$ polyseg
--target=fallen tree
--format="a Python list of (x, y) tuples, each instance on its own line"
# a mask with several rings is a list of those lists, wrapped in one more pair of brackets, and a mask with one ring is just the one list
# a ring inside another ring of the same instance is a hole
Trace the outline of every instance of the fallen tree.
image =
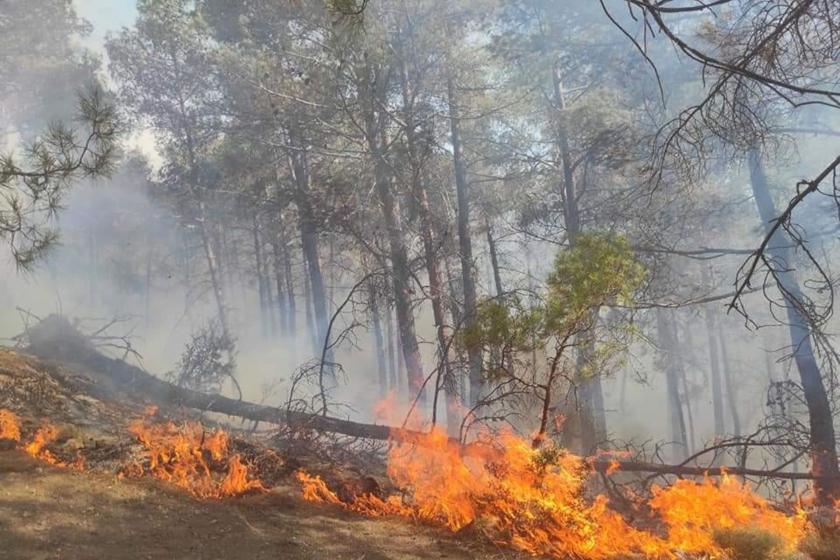
[[(163, 406), (181, 406), (203, 411), (209, 411), (251, 420), (360, 438), (422, 444), (428, 435), (424, 432), (386, 425), (362, 423), (328, 416), (249, 402), (201, 392), (178, 386), (158, 378), (123, 360), (106, 356), (97, 350), (89, 339), (62, 317), (50, 316), (27, 331), (28, 351), (38, 357), (67, 364), (75, 364), (104, 376), (118, 389)], [(587, 462), (594, 471), (605, 474), (617, 471), (679, 476), (719, 476), (723, 474), (794, 480), (813, 480), (818, 478), (809, 473), (754, 469), (741, 467), (710, 467), (660, 464), (643, 462), (592, 459)], [(452, 438), (451, 444), (459, 446), (464, 453), (488, 456), (496, 452), (491, 445), (476, 442), (464, 445)]]

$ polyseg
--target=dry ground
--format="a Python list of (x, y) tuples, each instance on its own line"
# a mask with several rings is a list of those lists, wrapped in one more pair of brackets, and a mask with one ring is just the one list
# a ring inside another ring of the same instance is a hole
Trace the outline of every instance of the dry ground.
[(309, 504), (297, 497), (295, 488), (220, 502), (201, 502), (154, 480), (119, 480), (113, 476), (87, 472), (80, 473), (48, 466), (18, 451), (0, 451), (0, 557), (4, 560), (74, 560), (193, 559), (386, 560), (443, 559), (458, 560), (510, 557), (511, 553), (486, 548), (432, 529), (396, 519), (368, 519), (343, 512), (334, 507)]

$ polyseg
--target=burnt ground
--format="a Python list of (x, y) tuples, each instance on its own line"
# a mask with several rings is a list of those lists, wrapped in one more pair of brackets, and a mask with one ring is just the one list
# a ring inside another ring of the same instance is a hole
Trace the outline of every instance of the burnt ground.
[(271, 493), (221, 501), (200, 501), (153, 479), (121, 480), (112, 475), (51, 467), (19, 451), (0, 451), (0, 555), (4, 560), (159, 559), (197, 559), (382, 560), (512, 558), (514, 553), (497, 550), (431, 528), (396, 519), (370, 519), (344, 512), (333, 506), (306, 503), (298, 497), (296, 487), (276, 487)]

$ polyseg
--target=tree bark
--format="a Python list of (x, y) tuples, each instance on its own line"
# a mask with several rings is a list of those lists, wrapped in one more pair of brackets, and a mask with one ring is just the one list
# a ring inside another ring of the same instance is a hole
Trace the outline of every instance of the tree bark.
[[(318, 352), (324, 342), (328, 321), (326, 295), (321, 268), (317, 227), (311, 200), (311, 178), (308, 160), (308, 149), (295, 124), (289, 127), (289, 163), (292, 176), (295, 183), (295, 202), (298, 209), (300, 237), (308, 275), (313, 315), (315, 338), (314, 350)], [(328, 368), (333, 375), (332, 368)]]
[[(840, 497), (840, 475), (831, 407), (814, 351), (809, 320), (803, 308), (804, 295), (792, 269), (795, 265), (792, 253), (787, 245), (786, 237), (779, 228), (768, 244), (767, 252), (775, 264), (778, 285), (786, 304), (787, 319), (794, 360), (798, 370), (809, 417), (810, 454), (812, 474), (830, 479), (830, 483), (822, 478), (815, 483), (815, 492), (818, 503), (829, 504)], [(771, 195), (761, 156), (757, 149), (752, 149), (748, 156), (752, 189), (758, 212), (766, 232), (769, 233), (778, 214)]]
[(492, 232), (492, 228), (488, 220), (486, 225), (487, 227), (486, 235), (487, 239), (491, 265), (492, 269), (496, 295), (501, 296), (504, 292), (501, 276), (498, 255), (497, 244)]
[(374, 169), (374, 188), (378, 196), (385, 226), (391, 260), (393, 289), (398, 331), (404, 363), (407, 373), (409, 393), (418, 396), (418, 405), (425, 405), (424, 375), (422, 361), (416, 335), (412, 304), (411, 275), (407, 249), (402, 228), (402, 221), (399, 201), (394, 193), (392, 177), (386, 157), (387, 143), (387, 133), (386, 128), (388, 115), (381, 108), (387, 104), (386, 79), (382, 68), (376, 68), (369, 62), (364, 69), (366, 75), (362, 84), (365, 106), (365, 124), (366, 138)]
[[(448, 102), (457, 202), (457, 222), (464, 302), (464, 328), (468, 328), (473, 324), (477, 303), (477, 295), (474, 276), (470, 224), (470, 202), (469, 187), (461, 137), (460, 112), (454, 81), (450, 75), (447, 82)], [(471, 406), (475, 406), (482, 399), (484, 382), (482, 368), (483, 357), (481, 346), (473, 344), (467, 346), (470, 385), (469, 402)]]
[(268, 337), (270, 333), (270, 319), (269, 314), (274, 314), (268, 300), (269, 298), (266, 292), (266, 279), (264, 273), (265, 266), (262, 251), (258, 220), (255, 212), (252, 217), (252, 237), (254, 252), (256, 273), (258, 288), (262, 333), (263, 337)]
[[(557, 61), (553, 66), (552, 79), (555, 107), (555, 138), (562, 165), (563, 186), (562, 190), (563, 200), (564, 221), (570, 250), (575, 247), (577, 238), (582, 231), (578, 201), (577, 186), (575, 182), (571, 151), (566, 128), (563, 122), (563, 112), (567, 109), (560, 66)], [(603, 389), (599, 374), (581, 376), (581, 367), (587, 363), (586, 352), (595, 353), (594, 340), (585, 342), (579, 346), (583, 355), (578, 361), (578, 377), (581, 383), (582, 404), (585, 409), (579, 412), (583, 447), (596, 445), (607, 438), (607, 426), (603, 400)], [(592, 334), (584, 333), (584, 337), (591, 338)]]
[(380, 396), (386, 396), (389, 389), (388, 376), (388, 372), (385, 353), (385, 348), (379, 302), (375, 289), (372, 284), (369, 287), (369, 312), (371, 319), (373, 328), (376, 357)]
[(405, 52), (401, 37), (398, 41), (400, 57), (400, 76), (403, 107), (404, 129), (408, 151), (408, 158), (410, 173), (411, 188), (417, 207), (427, 275), (429, 284), (429, 296), (432, 308), (437, 341), (438, 366), (442, 368), (447, 407), (448, 428), (451, 435), (460, 425), (460, 404), (450, 365), (448, 338), (446, 328), (445, 311), (442, 297), (443, 285), (433, 229), (432, 215), (430, 210), (426, 185), (423, 178), (421, 146), (418, 146), (415, 116), (414, 95), (405, 57)]

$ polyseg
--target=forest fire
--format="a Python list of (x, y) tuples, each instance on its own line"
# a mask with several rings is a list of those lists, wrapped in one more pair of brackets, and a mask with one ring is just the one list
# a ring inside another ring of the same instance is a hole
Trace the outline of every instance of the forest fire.
[[(22, 450), (31, 456), (58, 467), (71, 467), (82, 471), (85, 464), (84, 459), (80, 454), (73, 462), (64, 461), (55, 456), (47, 447), (59, 438), (60, 433), (57, 427), (49, 423), (44, 423), (36, 432), (29, 443), (22, 446)], [(0, 409), (0, 439), (5, 439), (20, 443), (22, 439), (20, 421), (17, 415), (8, 409)]]
[(21, 437), (20, 426), (19, 420), (15, 414), (6, 409), (0, 409), (0, 439), (7, 439), (15, 442), (19, 442)]
[(144, 446), (147, 465), (133, 464), (124, 469), (123, 475), (138, 476), (148, 473), (157, 478), (171, 483), (200, 498), (215, 499), (240, 495), (247, 492), (264, 490), (262, 484), (249, 476), (248, 469), (238, 454), (230, 455), (228, 435), (219, 429), (208, 433), (200, 423), (189, 422), (180, 427), (171, 422), (161, 423), (150, 423), (140, 420), (131, 424), (129, 429)]
[(743, 484), (727, 476), (719, 483), (682, 480), (666, 488), (655, 488), (653, 498), (646, 503), (640, 501), (635, 507), (653, 512), (663, 530), (643, 530), (632, 527), (619, 513), (608, 507), (608, 498), (601, 495), (590, 501), (584, 494), (588, 473), (586, 461), (559, 448), (533, 449), (525, 439), (504, 433), (497, 442), (498, 455), (464, 453), (440, 430), (430, 433), (426, 441), (395, 445), (388, 454), (388, 476), (399, 487), (408, 491), (409, 498), (360, 495), (347, 504), (318, 477), (302, 472), (297, 473), (306, 500), (340, 505), (349, 510), (372, 516), (397, 515), (432, 523), (456, 531), (474, 523), (494, 541), (532, 554), (560, 558), (600, 559), (637, 554), (658, 558), (674, 558), (679, 553), (716, 556), (725, 550), (718, 537), (721, 532), (746, 529), (769, 533), (779, 538), (780, 553), (794, 551), (809, 529), (803, 512), (787, 515), (778, 511)]

